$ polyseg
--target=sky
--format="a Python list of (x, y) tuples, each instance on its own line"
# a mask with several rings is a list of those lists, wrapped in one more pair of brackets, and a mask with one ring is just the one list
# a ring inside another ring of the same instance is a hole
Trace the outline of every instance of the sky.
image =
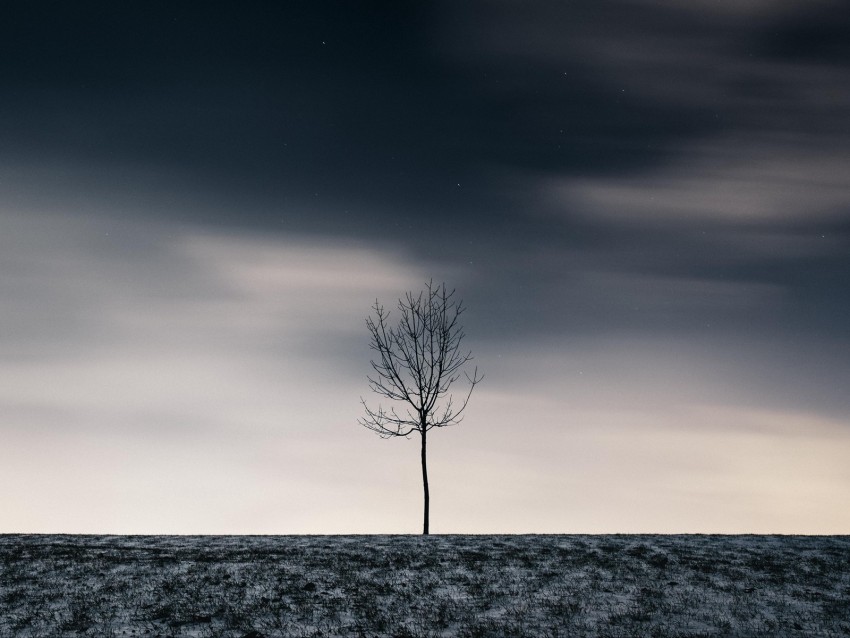
[(357, 424), (371, 367), (365, 320), (376, 298), (388, 307), (432, 279), (456, 289), (465, 304), (465, 342), (486, 378), (474, 391), (463, 423), (428, 437), (432, 533), (850, 533), (850, 16), (842, 0), (586, 0), (522, 2), (496, 0), (464, 2), (27, 2), (4, 8), (0, 37), (0, 532), (192, 534), (415, 533), (421, 529), (422, 492), (418, 440), (383, 440)]

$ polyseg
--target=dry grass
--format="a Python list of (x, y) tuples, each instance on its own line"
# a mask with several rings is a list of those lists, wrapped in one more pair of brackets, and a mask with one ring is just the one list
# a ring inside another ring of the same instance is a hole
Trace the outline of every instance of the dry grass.
[(528, 636), (557, 637), (850, 636), (850, 537), (694, 536), (415, 536), (149, 537), (0, 535), (0, 637), (98, 636), (299, 637), (323, 636), (458, 637)]

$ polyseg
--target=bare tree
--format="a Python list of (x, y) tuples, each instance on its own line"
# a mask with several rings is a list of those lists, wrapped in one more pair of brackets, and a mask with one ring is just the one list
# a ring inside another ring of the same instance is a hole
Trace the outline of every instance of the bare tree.
[[(398, 303), (399, 321), (395, 327), (389, 325), (390, 314), (377, 300), (373, 306), (374, 316), (367, 317), (366, 324), (371, 336), (370, 348), (377, 353), (371, 364), (374, 374), (368, 377), (370, 390), (402, 405), (397, 409), (395, 404), (387, 410), (380, 405), (374, 410), (360, 397), (366, 413), (359, 423), (384, 438), (409, 436), (417, 431), (421, 438), (421, 461), (424, 495), (424, 513), (423, 534), (429, 534), (429, 492), (426, 455), (427, 434), (430, 430), (460, 423), (474, 387), (483, 379), (476, 367), (471, 376), (461, 369), (473, 358), (470, 351), (461, 350), (461, 343), (465, 335), (459, 320), (465, 309), (460, 300), (455, 300), (455, 290), (449, 291), (444, 283), (436, 286), (428, 281), (425, 290), (416, 295), (409, 291)], [(460, 379), (462, 373), (470, 385), (460, 402), (456, 402), (450, 391), (451, 386)]]

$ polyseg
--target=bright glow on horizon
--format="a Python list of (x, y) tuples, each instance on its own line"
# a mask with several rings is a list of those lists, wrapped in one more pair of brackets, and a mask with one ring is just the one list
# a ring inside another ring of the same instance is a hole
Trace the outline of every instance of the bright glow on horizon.
[[(17, 278), (15, 307), (55, 317), (18, 316), (19, 353), (0, 366), (0, 483), (4, 484), (2, 533), (416, 533), (422, 501), (416, 442), (384, 441), (356, 424), (370, 356), (363, 320), (375, 295), (388, 305), (408, 288), (420, 286), (424, 275), (406, 267), (398, 257), (335, 242), (298, 243), (247, 236), (173, 234), (174, 228), (146, 229), (160, 243), (130, 271), (105, 249), (90, 250), (92, 221), (52, 220), (63, 228), (60, 234), (39, 234), (36, 223), (20, 218), (11, 227), (25, 242), (5, 234), (6, 277)], [(850, 526), (850, 431), (842, 418), (766, 404), (746, 403), (710, 364), (723, 354), (710, 348), (616, 340), (499, 344), (476, 339), (476, 325), (467, 325), (470, 345), (487, 378), (472, 399), (465, 423), (436, 433), (428, 444), (434, 533), (702, 532), (845, 533)], [(112, 232), (132, 242), (133, 227), (113, 228)], [(31, 251), (52, 256), (30, 269)], [(51, 291), (46, 301), (28, 303), (26, 296)]]

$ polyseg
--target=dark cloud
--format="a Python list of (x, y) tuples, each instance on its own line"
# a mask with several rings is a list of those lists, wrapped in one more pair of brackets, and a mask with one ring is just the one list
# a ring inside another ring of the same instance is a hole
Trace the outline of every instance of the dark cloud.
[(769, 21), (762, 29), (760, 41), (762, 51), (777, 58), (844, 66), (850, 61), (850, 40), (846, 37), (850, 31), (850, 17), (839, 2), (816, 2), (803, 4), (796, 10)]
[[(689, 330), (695, 323), (694, 296), (671, 293), (696, 281), (693, 291), (739, 286), (742, 297), (761, 286), (782, 289), (788, 325), (800, 330), (811, 321), (845, 339), (848, 308), (840, 289), (848, 268), (846, 172), (839, 167), (850, 150), (846, 106), (850, 103), (844, 19), (837, 4), (690, 4), (615, 1), (546, 3), (483, 2), (470, 4), (306, 3), (199, 4), (129, 3), (29, 4), (14, 7), (1, 27), (3, 159), (17, 206), (36, 208), (54, 201), (111, 210), (117, 215), (176, 217), (184, 222), (289, 234), (358, 238), (379, 245), (397, 245), (417, 262), (461, 267), (479, 302), (491, 311), (493, 335), (584, 330)], [(730, 330), (744, 330), (776, 311), (772, 304), (732, 306), (708, 294), (695, 306), (731, 318)], [(648, 319), (630, 310), (635, 296), (642, 296)]]
[[(481, 56), (480, 47), (474, 61), (459, 45), (499, 33), (500, 24), (489, 25), (487, 6), (481, 11), (486, 34), (479, 34), (475, 16), (453, 16), (437, 10), (388, 9), (380, 4), (265, 5), (243, 10), (209, 5), (202, 11), (151, 5), (30, 12), (6, 22), (4, 54), (9, 131), (4, 131), (14, 150), (108, 162), (141, 161), (186, 171), (200, 183), (206, 178), (250, 198), (318, 197), (325, 201), (368, 205), (377, 211), (413, 209), (412, 213), (481, 214), (481, 208), (500, 199), (489, 194), (503, 170), (563, 170), (605, 172), (644, 163), (661, 152), (668, 137), (702, 132), (715, 123), (661, 103), (651, 104), (625, 95), (570, 49), (545, 64)], [(540, 20), (551, 29), (573, 24), (572, 16), (543, 13)], [(458, 34), (450, 27), (460, 19)]]

